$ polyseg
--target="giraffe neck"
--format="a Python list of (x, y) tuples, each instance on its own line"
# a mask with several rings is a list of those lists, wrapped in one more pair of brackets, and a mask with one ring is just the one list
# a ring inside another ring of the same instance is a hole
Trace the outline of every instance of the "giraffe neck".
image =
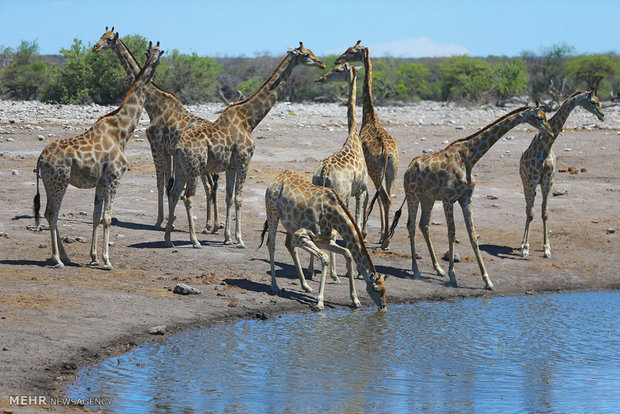
[(372, 275), (376, 274), (376, 269), (363, 241), (363, 238), (350, 213), (339, 198), (339, 205), (336, 209), (332, 222), (336, 230), (344, 242), (345, 246), (350, 252), (360, 272), (368, 284), (370, 282)]
[[(147, 65), (140, 71), (125, 97), (120, 107), (115, 111), (105, 117), (114, 125), (112, 128), (116, 127), (118, 131), (117, 136), (118, 143), (124, 148), (130, 135), (134, 130), (138, 123), (147, 97), (147, 88), (154, 74), (157, 64), (152, 61), (149, 65), (147, 61)], [(116, 122), (111, 120), (116, 118)]]
[(580, 94), (567, 98), (556, 112), (548, 121), (552, 131), (553, 135), (541, 133), (538, 134), (541, 142), (547, 149), (551, 148), (556, 139), (559, 135), (568, 117), (574, 108), (580, 104), (584, 94)]
[(372, 99), (372, 63), (370, 58), (368, 49), (365, 49), (363, 60), (365, 71), (364, 81), (363, 88), (363, 96), (362, 100), (363, 104), (363, 118), (364, 122), (376, 119), (376, 115)]
[(457, 141), (453, 144), (464, 148), (460, 151), (462, 159), (472, 168), (492, 146), (506, 133), (520, 123), (524, 122), (523, 114), (529, 107), (522, 110), (509, 114), (475, 134), (469, 137)]
[(294, 59), (289, 53), (287, 55), (269, 78), (257, 92), (247, 99), (228, 108), (229, 110), (234, 111), (242, 117), (246, 122), (252, 131), (268, 113), (272, 108), (283, 89), (292, 71), (297, 64), (297, 59)]
[(126, 72), (130, 78), (130, 81), (133, 81), (139, 72), (140, 72), (141, 68), (134, 56), (120, 38), (115, 41), (114, 50), (123, 68)]
[(352, 132), (356, 130), (355, 106), (356, 104), (356, 78), (355, 69), (352, 69), (352, 78), (350, 84), (347, 115), (348, 121), (348, 130), (350, 136)]

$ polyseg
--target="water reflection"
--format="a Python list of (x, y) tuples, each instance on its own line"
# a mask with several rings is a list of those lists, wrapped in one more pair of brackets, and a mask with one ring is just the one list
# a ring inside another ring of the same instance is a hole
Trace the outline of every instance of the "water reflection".
[(518, 412), (613, 412), (620, 403), (620, 341), (617, 330), (620, 320), (620, 294), (616, 292), (592, 292), (500, 298), (394, 306), (385, 314), (370, 311), (332, 311), (321, 314), (286, 315), (271, 321), (244, 321), (174, 336), (162, 344), (145, 345), (128, 354), (106, 361), (97, 367), (80, 371), (81, 380), (67, 388), (67, 393), (74, 398), (105, 396), (113, 398), (114, 406), (101, 408), (116, 412), (271, 412), (275, 411), (384, 412), (425, 411), (458, 412), (487, 411)]

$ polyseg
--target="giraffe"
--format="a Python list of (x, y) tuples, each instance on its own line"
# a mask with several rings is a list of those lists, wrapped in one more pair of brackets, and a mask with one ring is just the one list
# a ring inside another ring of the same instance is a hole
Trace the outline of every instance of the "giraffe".
[[(359, 135), (357, 131), (355, 115), (356, 93), (356, 69), (347, 63), (335, 67), (329, 72), (320, 77), (316, 82), (342, 81), (349, 83), (348, 116), (348, 136), (343, 146), (339, 151), (322, 160), (312, 179), (313, 184), (333, 188), (348, 207), (350, 197), (354, 196), (356, 200), (355, 213), (355, 221), (360, 227), (360, 213), (363, 196), (362, 234), (365, 238), (367, 232), (366, 223), (366, 213), (368, 201), (367, 174), (366, 164)], [(330, 252), (330, 275), (334, 280), (338, 280), (335, 270), (335, 253)], [(314, 273), (313, 256), (311, 255), (308, 272), (311, 279)]]
[[(378, 274), (364, 243), (362, 234), (344, 203), (333, 189), (312, 184), (299, 174), (290, 170), (284, 170), (266, 190), (265, 200), (267, 217), (261, 238), (267, 233), (271, 267), (271, 289), (274, 294), (279, 294), (276, 278), (274, 257), (275, 253), (275, 240), (278, 224), (281, 220), (287, 232), (285, 244), (294, 261), (302, 288), (307, 292), (314, 292), (306, 282), (297, 253), (297, 247), (302, 248), (321, 261), (322, 269), (317, 304), (318, 309), (324, 309), (324, 288), (327, 270), (328, 256), (322, 249), (343, 255), (346, 259), (352, 307), (361, 307), (354, 285), (352, 264), (353, 260), (365, 280), (368, 294), (380, 310), (386, 310), (386, 291), (383, 276)], [(344, 241), (345, 248), (336, 244), (333, 235), (337, 231)]]
[(195, 248), (201, 247), (196, 237), (192, 213), (192, 198), (195, 193), (196, 179), (203, 172), (207, 173), (226, 172), (226, 215), (224, 235), (224, 245), (232, 244), (230, 227), (232, 202), (234, 191), (235, 213), (236, 217), (235, 232), (237, 247), (245, 248), (241, 233), (241, 220), (240, 211), (242, 203), (243, 188), (255, 145), (252, 139), (252, 131), (271, 109), (282, 90), (293, 69), (299, 64), (324, 68), (324, 63), (300, 42), (300, 47), (290, 50), (280, 64), (261, 88), (246, 100), (231, 105), (211, 124), (195, 124), (184, 130), (181, 135), (173, 159), (174, 168), (173, 177), (168, 184), (169, 198), (169, 218), (166, 229), (165, 242), (168, 247), (172, 246), (170, 235), (175, 217), (174, 210), (184, 186), (185, 192), (183, 199), (187, 213), (189, 225), (190, 241)]
[(541, 132), (535, 136), (527, 149), (522, 153), (520, 161), (520, 174), (523, 186), (526, 203), (526, 223), (521, 248), (523, 258), (527, 258), (529, 254), (529, 234), (531, 223), (534, 217), (534, 204), (537, 186), (540, 184), (542, 192), (542, 214), (544, 237), (544, 258), (552, 257), (548, 233), (547, 219), (549, 215), (547, 205), (548, 196), (553, 184), (556, 157), (552, 149), (552, 145), (561, 132), (563, 126), (572, 110), (577, 106), (581, 106), (596, 116), (600, 121), (604, 121), (604, 117), (599, 100), (593, 91), (588, 92), (577, 91), (565, 100), (557, 111), (549, 120), (552, 134), (548, 134)]
[[(481, 130), (465, 138), (455, 140), (441, 151), (416, 157), (410, 163), (404, 175), (404, 186), (409, 216), (407, 227), (409, 234), (414, 278), (421, 276), (416, 262), (415, 241), (415, 222), (419, 203), (422, 209), (419, 226), (425, 239), (435, 271), (441, 276), (445, 276), (445, 272), (440, 267), (434, 252), (429, 233), (429, 224), (433, 205), (436, 200), (442, 200), (448, 228), (449, 254), (449, 276), (451, 285), (458, 287), (454, 270), (454, 253), (455, 227), (453, 213), (454, 203), (458, 201), (461, 206), (470, 241), (475, 254), (486, 289), (493, 290), (493, 285), (484, 266), (479, 249), (473, 221), (471, 198), (475, 185), (472, 169), (484, 154), (506, 133), (517, 125), (526, 122), (541, 131), (550, 131), (550, 127), (543, 112), (538, 105), (519, 108), (498, 119)], [(401, 214), (402, 205), (396, 214), (390, 230), (391, 237)]]
[(379, 242), (383, 250), (388, 249), (390, 240), (388, 236), (389, 226), (389, 212), (391, 205), (391, 193), (393, 184), (398, 171), (399, 157), (396, 139), (389, 134), (383, 127), (381, 121), (377, 115), (372, 101), (372, 65), (368, 48), (361, 45), (359, 39), (356, 44), (348, 49), (335, 60), (335, 66), (344, 62), (362, 62), (365, 69), (363, 89), (363, 112), (360, 136), (369, 176), (378, 190), (381, 222), (381, 237)]
[[(172, 156), (181, 132), (190, 125), (210, 122), (194, 115), (187, 110), (175, 95), (152, 82), (147, 87), (147, 98), (144, 106), (150, 120), (146, 133), (151, 149), (152, 156), (155, 164), (158, 195), (158, 214), (155, 226), (160, 227), (164, 217), (164, 206), (163, 197), (166, 184), (171, 175), (172, 165)], [(112, 49), (116, 54), (122, 66), (131, 80), (141, 71), (139, 63), (112, 27), (109, 31), (107, 26), (105, 32), (93, 47), (94, 53), (107, 49)], [(206, 223), (203, 233), (216, 233), (219, 228), (219, 220), (216, 197), (218, 174), (200, 174), (206, 194), (207, 208), (207, 216)]]
[(64, 249), (57, 227), (58, 216), (63, 197), (69, 184), (79, 188), (96, 188), (94, 205), (92, 239), (90, 254), (91, 258), (90, 266), (100, 265), (97, 256), (97, 230), (103, 212), (103, 253), (104, 269), (114, 269), (109, 259), (109, 233), (112, 205), (120, 179), (129, 166), (125, 151), (126, 143), (139, 121), (147, 94), (147, 88), (164, 51), (159, 49), (159, 42), (154, 46), (150, 42), (145, 67), (138, 73), (121, 106), (114, 111), (99, 118), (91, 128), (82, 134), (72, 138), (57, 140), (46, 146), (38, 158), (36, 171), (37, 179), (37, 192), (34, 199), (34, 211), (35, 221), (38, 227), (40, 206), (39, 175), (43, 181), (47, 196), (45, 215), (50, 227), (52, 250), (52, 260), (57, 268), (63, 268), (65, 264), (71, 263)]

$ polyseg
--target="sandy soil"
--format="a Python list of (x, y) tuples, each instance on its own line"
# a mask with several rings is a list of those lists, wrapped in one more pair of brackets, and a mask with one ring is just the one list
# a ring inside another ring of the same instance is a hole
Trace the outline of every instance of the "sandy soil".
[[(320, 159), (338, 150), (346, 138), (346, 107), (335, 105), (277, 105), (255, 131), (256, 149), (247, 181), (242, 214), (245, 249), (222, 245), (223, 234), (199, 235), (203, 249), (191, 248), (183, 204), (178, 205), (174, 248), (164, 248), (163, 231), (153, 227), (156, 216), (156, 193), (154, 169), (144, 131), (149, 122), (146, 113), (127, 148), (132, 167), (123, 178), (113, 212), (111, 258), (115, 271), (88, 267), (94, 190), (69, 189), (63, 202), (59, 227), (62, 236), (84, 237), (87, 241), (64, 244), (75, 265), (60, 271), (49, 266), (50, 248), (49, 232), (27, 229), (34, 223), (31, 208), (36, 189), (33, 169), (40, 151), (51, 140), (80, 133), (111, 108), (92, 106), (79, 108), (28, 103), (0, 102), (0, 373), (0, 405), (10, 412), (28, 412), (35, 408), (9, 406), (10, 394), (58, 396), (79, 367), (128, 350), (140, 342), (161, 340), (168, 334), (240, 318), (271, 317), (281, 312), (310, 311), (315, 299), (300, 289), (291, 259), (283, 245), (284, 235), (279, 232), (276, 256), (279, 286), (285, 290), (282, 296), (271, 296), (267, 248), (257, 249), (264, 218), (264, 190), (277, 174), (288, 167), (311, 176)], [(620, 288), (620, 267), (617, 260), (620, 243), (618, 239), (620, 190), (619, 157), (620, 106), (606, 108), (605, 124), (579, 108), (574, 111), (555, 146), (559, 171), (574, 167), (579, 173), (557, 172), (554, 189), (567, 189), (567, 194), (549, 199), (552, 259), (543, 258), (539, 196), (530, 241), (532, 254), (527, 261), (518, 255), (525, 218), (523, 193), (518, 172), (519, 157), (536, 132), (527, 125), (513, 129), (488, 152), (475, 168), (474, 218), (485, 263), (497, 290), (485, 291), (458, 207), (455, 213), (461, 260), (456, 266), (459, 289), (446, 286), (447, 279), (435, 275), (421, 236), (418, 241), (423, 277), (412, 281), (405, 211), (388, 252), (377, 250), (379, 234), (378, 209), (372, 213), (368, 243), (379, 271), (390, 276), (387, 280), (388, 304), (480, 296), (526, 294), (548, 291), (614, 289)], [(512, 109), (488, 107), (467, 108), (424, 102), (415, 106), (378, 108), (380, 116), (400, 145), (400, 169), (394, 192), (394, 211), (403, 202), (402, 175), (408, 163), (424, 149), (439, 150), (452, 140), (469, 135)], [(442, 254), (447, 248), (447, 234), (442, 207), (437, 202), (433, 215), (432, 235), (436, 250)], [(327, 282), (325, 303), (327, 308), (348, 307), (348, 284), (337, 285)], [(183, 296), (172, 294), (172, 287), (181, 281), (202, 290), (202, 295)], [(191, 107), (198, 115), (214, 120), (219, 105)], [(202, 229), (205, 218), (204, 193), (199, 189), (197, 220)], [(167, 325), (165, 336), (148, 335), (149, 327)], [(358, 279), (358, 290), (363, 306), (373, 306)], [(220, 216), (224, 216), (224, 189), (220, 185)], [(317, 288), (318, 273), (311, 285)], [(345, 273), (340, 259), (339, 274)]]

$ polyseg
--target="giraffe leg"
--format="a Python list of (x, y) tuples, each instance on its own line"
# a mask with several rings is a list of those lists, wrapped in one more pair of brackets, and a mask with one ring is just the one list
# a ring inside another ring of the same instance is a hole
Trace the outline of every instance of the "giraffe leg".
[(111, 181), (107, 190), (104, 203), (103, 237), (102, 256), (105, 270), (113, 270), (113, 267), (109, 259), (109, 238), (113, 204), (120, 178), (119, 179)]
[(415, 246), (415, 224), (417, 216), (417, 212), (419, 204), (419, 200), (408, 197), (407, 198), (408, 215), (407, 228), (409, 234), (412, 263), (413, 278), (419, 277), (421, 275), (417, 265)]
[(541, 209), (543, 225), (544, 243), (544, 258), (551, 258), (551, 250), (549, 237), (548, 224), (548, 218), (549, 214), (548, 209), (548, 197), (552, 187), (554, 178), (554, 168), (552, 168), (550, 172), (545, 171), (546, 173), (541, 184), (542, 202)]
[(440, 266), (433, 248), (432, 242), (430, 238), (429, 227), (432, 209), (435, 201), (422, 198), (420, 201), (422, 211), (420, 220), (419, 227), (423, 235), (428, 248), (431, 260), (434, 268), (438, 276), (445, 276), (445, 272)]
[(314, 293), (314, 290), (310, 287), (306, 281), (303, 270), (301, 266), (300, 260), (298, 255), (297, 248), (292, 246), (292, 236), (287, 232), (285, 243), (285, 245), (290, 254), (292, 258), (297, 272), (300, 280), (300, 284), (304, 291), (310, 293)]
[(341, 254), (345, 258), (347, 269), (347, 276), (349, 280), (350, 294), (350, 298), (352, 302), (350, 307), (360, 308), (361, 304), (357, 296), (354, 282), (353, 271), (353, 258), (349, 250), (336, 244), (335, 240), (331, 239), (328, 243), (322, 243), (318, 244), (318, 246), (330, 252), (330, 255)]
[(146, 132), (147, 138), (150, 144), (151, 150), (156, 172), (156, 177), (158, 197), (158, 213), (155, 227), (160, 227), (163, 221), (164, 215), (164, 193), (166, 186), (166, 180), (171, 176), (171, 166), (170, 157), (166, 157), (162, 150), (162, 130), (159, 128), (152, 125), (147, 128)]
[(362, 217), (363, 222), (360, 230), (361, 230), (364, 241), (366, 240), (368, 232), (367, 225), (367, 218), (368, 220), (367, 212), (368, 208), (369, 196), (368, 188), (366, 187), (363, 191), (363, 207), (362, 211), (363, 219)]
[(279, 295), (280, 291), (277, 285), (276, 279), (275, 260), (275, 241), (279, 219), (276, 212), (275, 208), (270, 209), (268, 205), (267, 211), (268, 229), (268, 238), (267, 243), (270, 257), (271, 275), (271, 290), (274, 295)]
[(380, 190), (380, 196), (381, 228), (381, 236), (379, 242), (381, 245), (381, 249), (386, 250), (388, 249), (389, 241), (386, 241), (389, 230), (389, 217), (388, 219), (390, 204), (391, 206), (391, 198), (382, 187)]
[(202, 246), (198, 240), (196, 235), (193, 214), (192, 198), (195, 194), (196, 190), (196, 183), (197, 177), (195, 177), (187, 181), (185, 188), (185, 192), (183, 197), (183, 201), (186, 209), (188, 220), (189, 229), (190, 237), (190, 241), (194, 248), (201, 248)]
[(310, 237), (311, 232), (305, 229), (298, 229), (293, 236), (293, 244), (300, 247), (304, 250), (317, 257), (321, 262), (322, 270), (320, 282), (319, 293), (317, 299), (317, 308), (322, 310), (324, 307), (324, 289), (327, 272), (327, 263), (329, 259), (328, 255), (319, 249), (314, 243), (311, 236)]
[(207, 214), (205, 227), (202, 231), (203, 234), (217, 234), (219, 227), (219, 220), (217, 208), (217, 200), (216, 196), (217, 192), (217, 181), (213, 178), (214, 174), (202, 174), (201, 177), (206, 196)]
[(483, 262), (477, 240), (475, 228), (472, 213), (471, 199), (467, 197), (459, 201), (460, 204), (463, 211), (464, 219), (472, 247), (475, 255), (478, 262), (483, 281), (485, 282), (485, 289), (489, 290), (493, 290), (493, 285), (489, 277)]
[(220, 226), (219, 216), (217, 204), (217, 195), (219, 175), (217, 174), (210, 174), (212, 183), (211, 188), (211, 198), (213, 213), (213, 221), (212, 234), (218, 234)]
[(450, 284), (454, 287), (458, 287), (454, 269), (454, 253), (455, 231), (455, 227), (453, 211), (454, 204), (448, 201), (444, 201), (443, 206), (447, 224), (448, 231), (449, 251), (449, 270), (448, 272), (450, 280)]
[(233, 193), (235, 189), (236, 170), (226, 170), (226, 213), (224, 233), (224, 245), (228, 245), (232, 244), (231, 231), (230, 232), (231, 210), (233, 198)]
[(101, 220), (105, 197), (105, 185), (98, 185), (96, 188), (94, 204), (93, 219), (93, 224), (90, 255), (91, 259), (90, 266), (99, 266), (99, 261), (97, 255), (97, 239), (98, 227)]
[(307, 272), (307, 276), (306, 276), (309, 280), (313, 280), (314, 275), (315, 271), (314, 266), (314, 255), (310, 255), (309, 263), (308, 265)]
[(529, 234), (531, 226), (534, 216), (534, 204), (536, 193), (536, 189), (537, 183), (533, 184), (524, 180), (523, 183), (525, 200), (526, 202), (526, 220), (523, 238), (521, 245), (521, 254), (523, 258), (529, 258)]
[(392, 200), (391, 193), (392, 195), (392, 185), (393, 185), (397, 170), (397, 166), (395, 166), (393, 162), (388, 162), (387, 167), (385, 173), (385, 198), (384, 221), (382, 225), (381, 247), (383, 250), (387, 250), (390, 242), (389, 233), (390, 222), (389, 221), (389, 214), (391, 206)]
[(171, 232), (174, 226), (175, 214), (174, 216), (175, 209), (186, 182), (185, 174), (181, 171), (175, 171), (175, 177), (173, 187), (169, 191), (168, 197), (169, 211), (169, 216), (166, 228), (165, 235), (165, 247), (175, 247), (171, 241)]
[(57, 189), (52, 189), (48, 185), (46, 181), (44, 181), (47, 197), (47, 202), (45, 212), (45, 216), (49, 224), (52, 249), (52, 256), (51, 260), (56, 268), (64, 268), (65, 264), (71, 263), (64, 249), (58, 230), (58, 219), (60, 207), (68, 184), (63, 182), (55, 186)]
[(235, 238), (237, 242), (237, 248), (246, 248), (245, 244), (242, 239), (241, 228), (241, 211), (242, 205), (243, 193), (247, 172), (247, 167), (239, 170), (236, 175), (234, 194), (235, 208)]

